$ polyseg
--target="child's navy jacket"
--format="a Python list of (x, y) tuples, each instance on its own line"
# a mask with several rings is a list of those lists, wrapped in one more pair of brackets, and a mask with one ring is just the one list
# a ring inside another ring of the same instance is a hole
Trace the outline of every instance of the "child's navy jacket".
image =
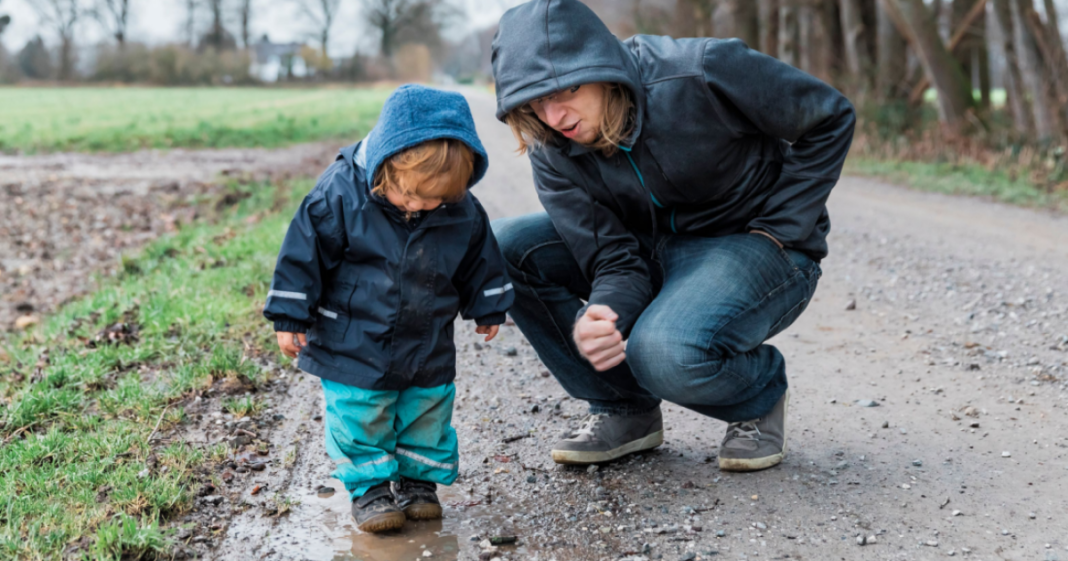
[(477, 155), (471, 185), (481, 179), (487, 169), (487, 156), (477, 136), (467, 102), (460, 94), (411, 85), (401, 87), (388, 98), (377, 125), (364, 141), (343, 149), (302, 203), (283, 241), (264, 313), (278, 331), (308, 333), (308, 346), (300, 352), (298, 364), (303, 371), (329, 380), (366, 389), (399, 390), (411, 387), (433, 387), (452, 382), (456, 376), (453, 325), (457, 313), (482, 325), (502, 324), (515, 295), (484, 209), (470, 192), (460, 202), (445, 204), (410, 222), (387, 200), (371, 193), (373, 173), (390, 156), (430, 139), (451, 138), (464, 142)]

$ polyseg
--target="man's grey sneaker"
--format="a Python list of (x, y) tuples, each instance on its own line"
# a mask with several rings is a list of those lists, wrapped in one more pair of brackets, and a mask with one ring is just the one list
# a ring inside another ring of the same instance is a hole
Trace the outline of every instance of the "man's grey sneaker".
[(552, 449), (552, 457), (554, 462), (562, 464), (591, 464), (611, 461), (632, 453), (655, 448), (663, 443), (663, 423), (661, 410), (657, 408), (645, 414), (628, 416), (600, 414), (589, 415), (584, 421), (581, 427), (569, 437), (558, 442)]
[(352, 505), (352, 514), (359, 530), (367, 532), (380, 532), (398, 529), (404, 525), (406, 518), (405, 513), (395, 504), (389, 481), (370, 487), (364, 495), (353, 500)]
[(436, 483), (410, 479), (402, 477), (400, 481), (393, 484), (393, 490), (397, 505), (404, 513), (408, 519), (417, 520), (429, 520), (442, 518), (442, 508), (436, 493)]
[(788, 389), (772, 410), (764, 417), (750, 421), (732, 423), (728, 425), (726, 435), (720, 447), (719, 460), (720, 469), (726, 471), (755, 471), (765, 469), (779, 464), (784, 458), (786, 451), (785, 423), (789, 394)]

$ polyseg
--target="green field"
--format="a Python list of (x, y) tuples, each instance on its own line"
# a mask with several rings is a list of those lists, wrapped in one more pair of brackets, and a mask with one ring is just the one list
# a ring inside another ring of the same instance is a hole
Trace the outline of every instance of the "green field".
[(293, 143), (332, 138), (358, 138), (368, 131), (390, 90), (386, 88), (367, 89), (341, 88), (295, 89), (253, 88), (160, 88), (140, 87), (118, 88), (0, 88), (0, 152), (91, 151), (117, 152), (148, 148), (194, 147), (199, 148), (237, 147), (273, 147)]
[[(189, 421), (184, 410), (193, 395), (228, 381), (254, 389), (270, 379), (250, 357), (274, 350), (274, 334), (260, 314), (281, 240), (296, 205), (313, 184), (307, 179), (288, 184), (232, 185), (242, 200), (235, 208), (148, 245), (139, 255), (123, 259), (123, 271), (95, 293), (65, 306), (36, 330), (0, 339), (0, 559), (119, 559), (170, 556), (176, 539), (164, 523), (190, 510), (202, 480), (218, 475), (209, 467), (233, 454), (225, 445), (206, 446), (177, 440), (166, 443), (150, 441), (155, 429), (166, 431)], [(117, 344), (88, 344), (104, 327), (122, 321), (139, 328), (136, 338)], [(222, 405), (237, 416), (257, 414), (265, 405), (255, 392), (248, 397), (225, 400)]]

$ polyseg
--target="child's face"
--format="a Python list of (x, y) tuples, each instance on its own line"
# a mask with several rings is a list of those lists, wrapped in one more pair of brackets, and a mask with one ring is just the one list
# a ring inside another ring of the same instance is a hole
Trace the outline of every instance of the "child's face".
[(389, 202), (401, 210), (409, 213), (413, 213), (423, 211), (429, 211), (437, 208), (443, 203), (443, 199), (439, 198), (422, 198), (415, 194), (404, 194), (392, 189), (386, 192), (386, 197)]

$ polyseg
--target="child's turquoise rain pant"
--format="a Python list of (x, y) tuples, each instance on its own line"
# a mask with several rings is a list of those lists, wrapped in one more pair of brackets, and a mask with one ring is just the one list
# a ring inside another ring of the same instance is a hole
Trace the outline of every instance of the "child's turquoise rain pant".
[(352, 498), (360, 497), (372, 486), (387, 481), (396, 481), (403, 477), (447, 485), (452, 484), (458, 475), (458, 442), (451, 420), (455, 391), (454, 383), (430, 388), (411, 387), (402, 391), (367, 390), (323, 379), (322, 383), (326, 402), (325, 427), (326, 450), (336, 466), (332, 475), (343, 483)]

